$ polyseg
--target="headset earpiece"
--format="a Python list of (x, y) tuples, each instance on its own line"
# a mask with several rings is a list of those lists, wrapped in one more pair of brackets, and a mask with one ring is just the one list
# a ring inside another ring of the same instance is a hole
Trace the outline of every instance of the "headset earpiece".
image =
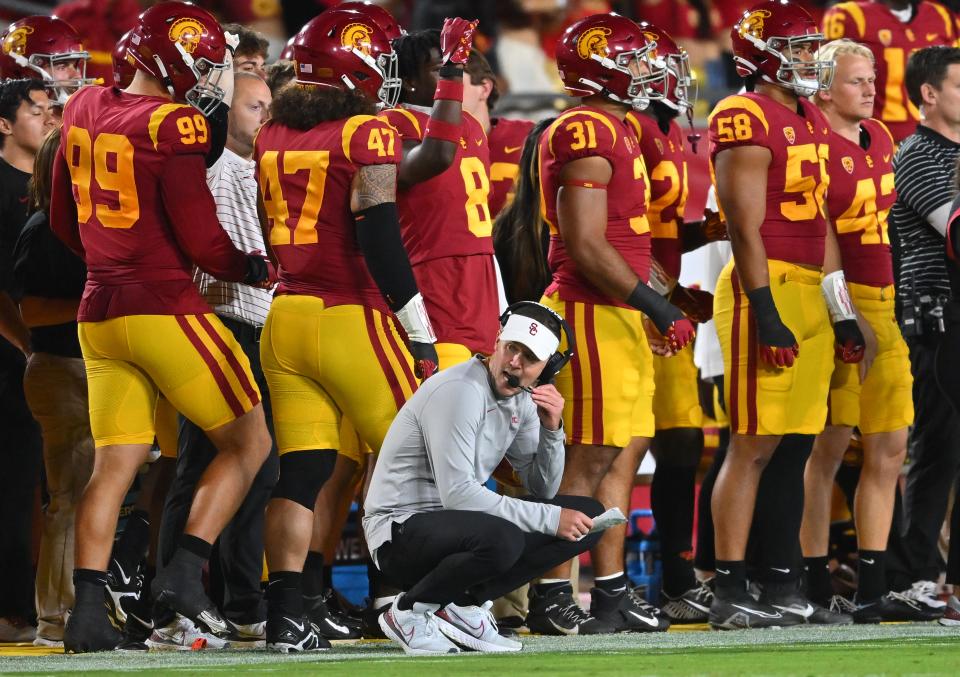
[(537, 386), (553, 382), (559, 372), (572, 358), (575, 354), (576, 346), (574, 335), (566, 321), (558, 313), (544, 305), (533, 301), (519, 301), (509, 306), (500, 316), (501, 327), (505, 326), (510, 316), (526, 305), (531, 305), (547, 311), (557, 320), (566, 339), (567, 345), (565, 350), (556, 352), (549, 357), (537, 380)]

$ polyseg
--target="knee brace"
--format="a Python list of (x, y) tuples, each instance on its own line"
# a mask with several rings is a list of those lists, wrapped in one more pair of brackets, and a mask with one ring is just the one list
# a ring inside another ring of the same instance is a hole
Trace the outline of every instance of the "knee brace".
[(326, 449), (322, 450), (308, 450), (284, 453), (280, 457), (280, 466), (279, 477), (272, 494), (272, 498), (283, 498), (299, 504), (313, 511), (318, 493), (327, 479), (331, 476), (336, 458), (336, 451)]

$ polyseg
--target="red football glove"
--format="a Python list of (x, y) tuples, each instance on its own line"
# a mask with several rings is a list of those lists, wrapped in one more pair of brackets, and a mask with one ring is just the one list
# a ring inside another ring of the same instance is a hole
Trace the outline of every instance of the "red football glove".
[(746, 292), (748, 299), (753, 310), (757, 328), (757, 337), (761, 358), (770, 365), (779, 368), (788, 368), (792, 366), (799, 353), (799, 348), (795, 337), (791, 330), (782, 322), (772, 296), (769, 285)]
[(478, 25), (478, 21), (469, 21), (458, 17), (456, 18), (446, 18), (441, 33), (441, 47), (442, 65), (450, 62), (461, 65), (466, 64), (472, 48), (474, 34)]
[(842, 362), (850, 364), (860, 362), (865, 355), (866, 341), (855, 319), (838, 321), (833, 326), (836, 341), (835, 348), (836, 355)]
[(438, 365), (439, 361), (434, 343), (410, 342), (410, 352), (414, 360), (415, 376), (422, 382), (438, 371)]
[(703, 290), (684, 287), (677, 285), (669, 296), (669, 301), (678, 308), (691, 320), (696, 323), (702, 323), (710, 321), (713, 315), (713, 294)]
[(692, 342), (696, 334), (694, 323), (689, 318), (682, 318), (674, 321), (663, 334), (670, 347), (673, 352), (677, 352), (683, 349), (687, 345)]
[(262, 251), (257, 250), (247, 253), (248, 263), (248, 273), (243, 283), (253, 287), (263, 289), (271, 289), (277, 282), (277, 272), (269, 258)]

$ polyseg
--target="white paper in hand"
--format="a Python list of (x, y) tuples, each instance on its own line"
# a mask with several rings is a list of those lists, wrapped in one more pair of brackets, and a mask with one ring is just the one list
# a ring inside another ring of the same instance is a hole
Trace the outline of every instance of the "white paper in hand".
[(627, 521), (622, 512), (616, 507), (612, 507), (597, 517), (593, 521), (593, 526), (588, 533), (594, 533), (603, 531), (611, 527), (626, 523)]

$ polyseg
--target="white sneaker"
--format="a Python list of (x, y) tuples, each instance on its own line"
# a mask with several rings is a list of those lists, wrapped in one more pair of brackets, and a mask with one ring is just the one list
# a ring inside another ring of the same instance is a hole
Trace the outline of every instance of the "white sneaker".
[(229, 647), (230, 643), (211, 634), (202, 632), (191, 620), (177, 613), (175, 619), (168, 626), (155, 628), (150, 636), (146, 641), (147, 646), (152, 649), (167, 650), (173, 649), (180, 650), (221, 649)]
[(439, 606), (420, 603), (414, 603), (409, 611), (398, 609), (397, 602), (403, 596), (399, 596), (389, 609), (379, 616), (378, 622), (385, 635), (400, 645), (408, 655), (443, 655), (460, 653), (460, 649), (439, 630), (437, 618), (433, 615)]
[(439, 628), (443, 634), (461, 646), (481, 652), (517, 652), (522, 650), (522, 644), (499, 634), (498, 627), (491, 611), (492, 601), (487, 601), (481, 606), (460, 606), (450, 603), (436, 613)]
[(264, 648), (266, 636), (266, 621), (249, 624), (238, 624), (227, 619), (228, 633), (226, 640), (232, 644), (237, 643), (250, 648)]
[(937, 595), (937, 582), (924, 580), (914, 582), (910, 588), (902, 593), (905, 597), (914, 600), (931, 609), (938, 610), (944, 610), (947, 602), (941, 601)]
[(51, 639), (37, 635), (33, 641), (33, 646), (52, 648), (63, 648), (63, 643), (62, 639), (60, 640)]

